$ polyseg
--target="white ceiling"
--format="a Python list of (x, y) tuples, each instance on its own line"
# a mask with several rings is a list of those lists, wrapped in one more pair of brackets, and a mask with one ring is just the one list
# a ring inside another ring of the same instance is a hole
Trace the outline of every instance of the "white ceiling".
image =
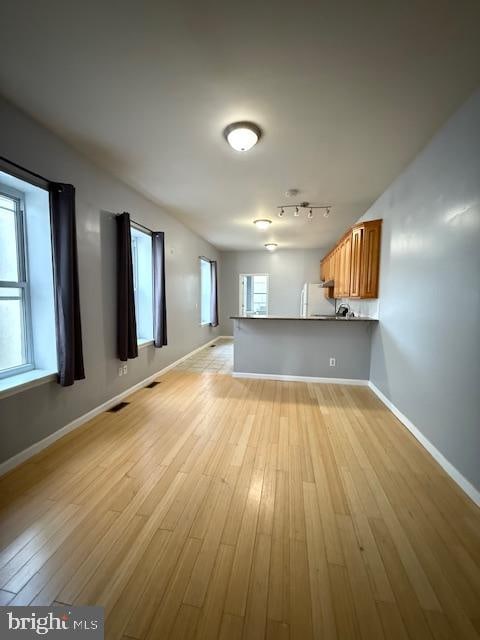
[[(69, 2), (65, 0), (3, 0), (0, 47), (0, 86), (7, 97), (103, 167), (155, 201), (221, 249), (259, 248), (267, 241), (276, 241), (283, 247), (328, 247), (381, 194), (438, 128), (480, 83), (480, 3), (476, 0), (377, 0), (288, 2), (260, 0), (239, 2), (115, 0)], [(301, 189), (299, 199), (334, 205), (329, 219), (318, 214), (313, 222), (276, 216), (276, 205), (286, 202), (284, 191), (293, 187)], [(264, 131), (264, 137), (252, 151), (241, 155), (228, 147), (221, 132), (230, 121), (254, 120)], [(270, 217), (275, 223), (262, 235), (251, 223), (256, 217)]]

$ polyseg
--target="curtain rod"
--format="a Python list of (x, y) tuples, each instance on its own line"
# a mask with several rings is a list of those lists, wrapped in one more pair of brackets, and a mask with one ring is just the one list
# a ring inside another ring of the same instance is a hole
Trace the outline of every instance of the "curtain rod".
[[(3, 156), (0, 156), (0, 160), (6, 163), (11, 165), (16, 168), (45, 182), (50, 185), (52, 181), (39, 174), (28, 169), (8, 159)], [(151, 234), (155, 233), (151, 229), (132, 219), (131, 218), (131, 222), (135, 225), (147, 231)]]
[(3, 156), (0, 156), (0, 160), (18, 169), (39, 179), (47, 183), (51, 185), (52, 181), (39, 174), (28, 169), (8, 159)]

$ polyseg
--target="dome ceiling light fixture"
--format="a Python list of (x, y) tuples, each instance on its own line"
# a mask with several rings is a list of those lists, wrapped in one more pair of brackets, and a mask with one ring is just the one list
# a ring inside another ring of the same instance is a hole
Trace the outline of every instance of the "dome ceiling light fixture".
[(228, 125), (224, 130), (223, 134), (230, 146), (237, 151), (242, 152), (250, 150), (259, 140), (262, 134), (260, 127), (254, 123), (246, 121), (240, 121)]
[(318, 209), (319, 210), (323, 210), (323, 215), (326, 219), (329, 216), (332, 205), (315, 205), (305, 201), (297, 204), (289, 204), (281, 205), (277, 206), (278, 212), (278, 217), (284, 217), (286, 209), (294, 209), (293, 217), (300, 217), (300, 213), (304, 210), (308, 210), (306, 218), (307, 217), (308, 222), (313, 220), (313, 211)]
[(275, 251), (278, 246), (278, 244), (276, 243), (266, 243), (264, 246), (266, 247), (264, 248), (271, 252)]
[(270, 219), (257, 219), (253, 221), (253, 222), (256, 227), (262, 231), (268, 229), (272, 222)]

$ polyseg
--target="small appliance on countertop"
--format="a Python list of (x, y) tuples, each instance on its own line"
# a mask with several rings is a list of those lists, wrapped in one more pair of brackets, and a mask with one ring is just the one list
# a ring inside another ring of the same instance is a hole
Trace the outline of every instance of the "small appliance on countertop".
[(350, 310), (350, 308), (348, 304), (341, 304), (336, 311), (336, 315), (342, 317), (350, 317), (354, 317), (354, 315)]

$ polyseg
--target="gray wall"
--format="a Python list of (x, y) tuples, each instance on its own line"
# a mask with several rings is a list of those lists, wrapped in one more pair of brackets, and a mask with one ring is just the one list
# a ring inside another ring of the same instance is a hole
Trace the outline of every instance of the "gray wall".
[(383, 218), (379, 315), (380, 321), (372, 336), (371, 380), (393, 403), (476, 488), (480, 489), (480, 157), (480, 90), (453, 116), (405, 171), (375, 203), (367, 213), (365, 219)]
[[(215, 249), (152, 203), (92, 165), (56, 137), (9, 104), (0, 99), (0, 125), (1, 155), (53, 180), (73, 183), (77, 191), (77, 225), (81, 303), (86, 379), (67, 389), (51, 382), (0, 400), (0, 461), (5, 460), (155, 372), (219, 334), (219, 330), (199, 326), (199, 254), (214, 259), (220, 257)], [(135, 220), (151, 228), (164, 231), (166, 236), (166, 261), (168, 328), (168, 346), (161, 349), (148, 346), (140, 350), (139, 358), (128, 362), (128, 374), (118, 378), (118, 362), (115, 355), (115, 237), (114, 214), (128, 210)]]
[(221, 263), (222, 275), (220, 283), (220, 320), (222, 335), (233, 335), (233, 325), (229, 317), (239, 313), (239, 274), (244, 273), (270, 273), (269, 294), (269, 315), (298, 315), (300, 310), (300, 295), (302, 286), (306, 282), (316, 282), (320, 280), (320, 260), (327, 251), (322, 249), (311, 250), (280, 250), (270, 253), (265, 250), (257, 251), (226, 251), (221, 253)]
[[(345, 321), (252, 319), (234, 320), (234, 372), (252, 373), (365, 380), (369, 379), (372, 323), (361, 321)], [(336, 367), (329, 367), (329, 357), (336, 357)]]

